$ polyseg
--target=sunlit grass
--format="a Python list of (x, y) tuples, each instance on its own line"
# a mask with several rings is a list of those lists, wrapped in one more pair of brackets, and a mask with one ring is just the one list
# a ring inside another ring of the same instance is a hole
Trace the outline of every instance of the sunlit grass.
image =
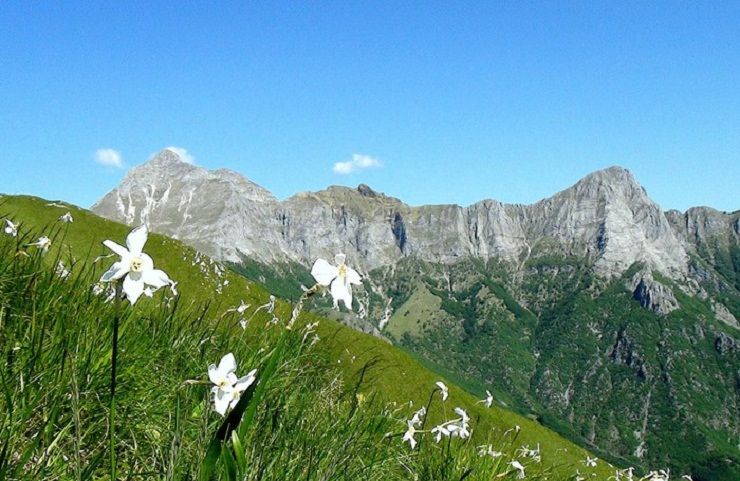
[[(428, 399), (438, 378), (384, 342), (320, 319), (319, 342), (304, 333), (305, 323), (319, 320), (313, 316), (301, 316), (292, 330), (286, 330), (292, 307), (278, 302), (273, 314), (255, 309), (269, 302), (264, 291), (229, 273), (219, 271), (218, 265), (171, 240), (154, 236), (150, 253), (178, 284), (181, 298), (164, 289), (131, 307), (124, 300), (120, 323), (116, 426), (116, 450), (119, 479), (196, 479), (223, 418), (214, 411), (206, 367), (233, 351), (241, 373), (257, 367), (260, 394), (251, 399), (242, 426), (224, 441), (213, 475), (221, 479), (493, 479), (516, 479), (517, 472), (507, 463), (516, 458), (526, 465), (527, 479), (568, 479), (574, 475), (586, 453), (532, 422), (496, 408), (488, 409), (455, 386), (450, 386), (450, 400), (431, 402), (426, 430), (452, 417), (452, 409), (460, 405), (471, 414), (472, 438), (434, 441), (429, 433), (421, 433), (415, 451), (401, 441), (409, 417)], [(11, 215), (22, 222), (18, 237), (0, 236), (0, 354), (4, 358), (0, 377), (0, 479), (105, 479), (109, 476), (108, 417), (113, 306), (92, 288), (113, 261), (99, 242), (107, 238), (123, 238), (128, 229), (76, 210), (74, 225), (58, 222), (56, 213), (44, 214), (39, 201), (22, 199)], [(542, 462), (521, 458), (520, 447), (542, 442)], [(46, 253), (28, 245), (43, 234), (49, 235), (53, 247)], [(64, 280), (54, 271), (60, 259), (71, 273)], [(502, 456), (478, 455), (483, 444), (489, 445)], [(602, 462), (593, 472), (605, 480), (607, 470)], [(240, 313), (236, 308), (242, 300), (251, 307)], [(275, 371), (265, 376), (265, 367), (274, 361)], [(522, 432), (512, 432), (514, 424), (521, 424)], [(246, 331), (239, 322), (249, 319)]]

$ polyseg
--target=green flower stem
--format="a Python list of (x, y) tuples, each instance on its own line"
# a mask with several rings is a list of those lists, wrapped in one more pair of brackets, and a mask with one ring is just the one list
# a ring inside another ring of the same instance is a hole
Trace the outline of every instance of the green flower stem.
[(118, 346), (118, 336), (120, 315), (120, 311), (122, 288), (122, 281), (120, 280), (115, 283), (115, 294), (112, 349), (112, 361), (110, 391), (109, 422), (109, 440), (111, 481), (116, 481), (115, 432), (115, 396)]

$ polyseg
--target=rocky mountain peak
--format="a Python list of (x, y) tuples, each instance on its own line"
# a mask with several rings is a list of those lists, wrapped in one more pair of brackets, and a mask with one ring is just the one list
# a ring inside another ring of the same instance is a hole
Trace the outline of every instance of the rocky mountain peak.
[(367, 185), (365, 184), (359, 184), (357, 188), (357, 191), (362, 195), (366, 197), (377, 197), (378, 195), (374, 190)]
[(166, 166), (172, 164), (183, 163), (187, 163), (176, 151), (168, 148), (165, 148), (156, 154), (150, 159), (148, 163), (152, 165), (162, 166)]
[(510, 205), (490, 200), (463, 207), (456, 205), (435, 205), (412, 207), (361, 184), (356, 188), (333, 186), (315, 193), (300, 193), (280, 203), (266, 190), (237, 173), (226, 169), (210, 171), (183, 162), (176, 153), (165, 149), (146, 164), (131, 171), (121, 185), (92, 207), (100, 215), (129, 223), (149, 222), (154, 230), (188, 241), (212, 256), (238, 262), (245, 256), (264, 262), (291, 259), (308, 265), (317, 257), (332, 258), (336, 252), (345, 252), (351, 262), (365, 270), (391, 265), (403, 257), (414, 256), (427, 261), (454, 262), (467, 257), (486, 259), (496, 257), (516, 264), (536, 253), (532, 246), (548, 246), (548, 253), (592, 257), (599, 274), (608, 277), (617, 276), (637, 261), (672, 278), (681, 277), (686, 270), (686, 250), (677, 240), (664, 214), (626, 168), (613, 167), (592, 173), (569, 188), (552, 197), (531, 205)]
[(565, 191), (574, 190), (578, 198), (593, 200), (596, 199), (604, 201), (614, 201), (621, 197), (632, 201), (654, 203), (649, 198), (646, 191), (637, 181), (630, 171), (622, 167), (617, 166), (613, 166), (608, 168), (590, 173), (567, 190)]

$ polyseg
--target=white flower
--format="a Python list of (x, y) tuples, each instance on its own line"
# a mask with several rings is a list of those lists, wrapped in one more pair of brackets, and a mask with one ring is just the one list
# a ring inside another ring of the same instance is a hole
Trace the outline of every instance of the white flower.
[(241, 395), (247, 388), (253, 384), (256, 378), (257, 369), (253, 369), (245, 376), (238, 378), (236, 382), (232, 388), (232, 399), (229, 407), (231, 409), (235, 408), (239, 401)]
[(589, 456), (587, 456), (585, 462), (584, 460), (584, 464), (588, 467), (596, 467), (597, 465), (597, 458), (592, 458)]
[(536, 449), (531, 449), (527, 446), (523, 446), (518, 450), (521, 456), (533, 458), (537, 462), (541, 462), (540, 445), (538, 442)]
[(70, 212), (68, 211), (63, 215), (59, 217), (59, 221), (67, 223), (71, 223), (73, 222), (73, 218)]
[(488, 390), (486, 390), (486, 397), (483, 401), (485, 406), (488, 408), (490, 408), (492, 404), (494, 399), (492, 393)]
[(470, 418), (469, 417), (465, 410), (459, 407), (455, 407), (454, 412), (458, 414), (460, 417), (463, 424), (468, 424)]
[(330, 286), (330, 290), (333, 300), (334, 308), (339, 309), (339, 300), (343, 301), (347, 309), (352, 310), (352, 291), (351, 284), (358, 285), (362, 284), (360, 275), (353, 269), (345, 264), (346, 257), (345, 254), (337, 254), (335, 257), (336, 266), (332, 265), (327, 261), (323, 259), (317, 259), (314, 264), (311, 271), (312, 276), (316, 279), (317, 283), (323, 286)]
[(460, 416), (460, 418), (449, 422), (446, 427), (451, 437), (458, 437), (465, 439), (470, 436), (469, 427), (469, 417), (467, 413), (461, 408), (457, 407), (453, 410)]
[(427, 408), (423, 407), (421, 409), (417, 410), (414, 414), (412, 418), (412, 419), (408, 421), (415, 426), (416, 426), (421, 423), (421, 419), (426, 415), (426, 409)]
[(492, 445), (483, 445), (478, 447), (479, 451), (479, 457), (489, 456), (493, 458), (497, 458), (503, 456), (503, 452), (497, 451), (494, 450)]
[(5, 219), (5, 225), (4, 230), (5, 234), (9, 235), (13, 237), (17, 236), (17, 226), (12, 222), (8, 219)]
[(436, 442), (440, 442), (442, 436), (459, 437), (464, 440), (470, 436), (469, 423), (468, 425), (470, 419), (466, 411), (461, 408), (457, 407), (453, 410), (460, 416), (460, 418), (445, 422), (433, 428), (431, 432), (435, 437)]
[(64, 280), (68, 278), (70, 274), (69, 270), (67, 270), (64, 264), (60, 259), (55, 269), (55, 274), (59, 276), (60, 278)]
[(243, 300), (241, 300), (240, 304), (236, 309), (236, 313), (237, 311), (240, 315), (241, 314), (251, 305), (245, 303)]
[(439, 381), (435, 383), (437, 385), (441, 392), (442, 400), (445, 401), (447, 400), (449, 394), (447, 386), (441, 381)]
[(233, 409), (237, 404), (241, 394), (255, 381), (257, 369), (254, 369), (245, 376), (238, 379), (235, 373), (236, 369), (236, 361), (232, 353), (228, 353), (227, 355), (223, 356), (218, 366), (214, 364), (209, 365), (208, 374), (210, 381), (215, 385), (211, 390), (214, 395), (214, 400), (215, 410), (223, 416), (229, 408)]
[(409, 442), (410, 448), (413, 450), (418, 442), (414, 438), (416, 431), (414, 424), (410, 420), (407, 423), (408, 428), (406, 432), (403, 437), (403, 442)]
[(440, 442), (443, 436), (447, 436), (451, 435), (445, 424), (440, 424), (442, 425), (435, 426), (431, 431), (431, 433), (435, 436), (435, 440), (438, 444)]
[(515, 460), (509, 463), (513, 468), (519, 471), (518, 478), (520, 479), (524, 479), (525, 477), (525, 468), (519, 461)]
[(131, 231), (127, 237), (126, 242), (128, 249), (110, 240), (106, 240), (102, 243), (121, 257), (120, 261), (114, 263), (111, 267), (101, 278), (100, 282), (108, 282), (121, 279), (125, 276), (123, 283), (123, 289), (130, 303), (134, 304), (145, 290), (145, 286), (150, 286), (155, 290), (173, 283), (164, 271), (155, 269), (151, 257), (142, 252), (148, 236), (148, 229), (143, 225)]
[(30, 246), (36, 246), (36, 247), (44, 252), (48, 251), (51, 245), (51, 240), (46, 236), (41, 236), (35, 243), (31, 243)]

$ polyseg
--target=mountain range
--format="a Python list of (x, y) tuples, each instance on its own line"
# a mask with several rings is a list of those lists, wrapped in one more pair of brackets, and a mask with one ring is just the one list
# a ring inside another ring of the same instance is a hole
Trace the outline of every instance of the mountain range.
[(332, 259), (340, 251), (364, 276), (364, 288), (357, 289), (357, 315), (339, 314), (344, 322), (388, 339), (434, 369), (453, 377), (475, 394), (490, 388), (501, 403), (530, 416), (619, 463), (645, 465), (665, 464), (695, 474), (695, 479), (731, 479), (740, 474), (740, 225), (740, 211), (726, 213), (702, 206), (683, 212), (661, 210), (626, 168), (614, 167), (592, 173), (561, 192), (531, 205), (506, 204), (489, 199), (468, 206), (436, 205), (413, 207), (361, 184), (355, 189), (333, 186), (317, 193), (301, 193), (282, 201), (239, 174), (225, 169), (210, 171), (183, 161), (175, 152), (166, 149), (128, 173), (120, 185), (91, 207), (100, 216), (132, 225), (146, 222), (153, 230), (181, 240), (267, 285), (281, 286), (281, 280), (290, 277), (311, 281), (307, 270), (316, 258)]

